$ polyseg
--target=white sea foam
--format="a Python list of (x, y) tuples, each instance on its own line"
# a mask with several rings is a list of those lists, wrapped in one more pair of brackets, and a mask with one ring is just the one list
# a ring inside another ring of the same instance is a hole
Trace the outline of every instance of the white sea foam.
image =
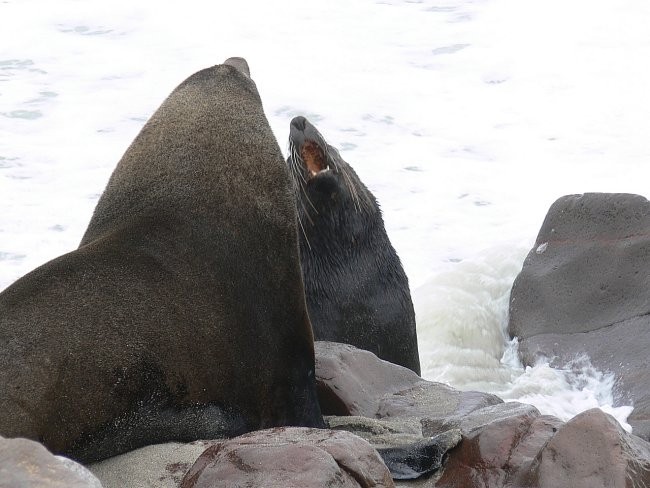
[(593, 367), (587, 357), (578, 357), (563, 369), (549, 367), (549, 360), (540, 360), (537, 364), (524, 368), (518, 358), (517, 349), (517, 339), (512, 339), (501, 362), (513, 371), (513, 377), (511, 381), (498, 386), (493, 392), (507, 401), (514, 400), (535, 405), (544, 414), (554, 415), (563, 420), (568, 420), (580, 412), (593, 408), (599, 408), (617, 419), (624, 429), (631, 432), (631, 427), (626, 421), (634, 407), (628, 405), (616, 406), (613, 391), (615, 378), (612, 373), (605, 373)]
[[(290, 119), (299, 114), (307, 116), (355, 169), (381, 202), (389, 235), (399, 253), (415, 292), (425, 373), (461, 387), (482, 387), (514, 399), (548, 394), (550, 400), (590, 389), (576, 388), (569, 374), (538, 366), (524, 370), (500, 359), (510, 348), (502, 325), (507, 315), (507, 291), (550, 206), (560, 195), (593, 191), (645, 193), (650, 174), (647, 128), (650, 45), (650, 4), (644, 0), (613, 2), (606, 0), (418, 0), (331, 0), (319, 2), (249, 0), (245, 2), (86, 0), (4, 0), (0, 5), (0, 289), (44, 262), (76, 247), (116, 161), (163, 98), (190, 73), (235, 55), (247, 57), (272, 128), (284, 148)], [(610, 390), (606, 377), (585, 372), (583, 376)], [(606, 394), (591, 395), (603, 409), (611, 403)], [(419, 287), (432, 291), (423, 298)]]
[(632, 430), (626, 420), (632, 410), (632, 406), (616, 406), (613, 395), (614, 375), (602, 372), (593, 367), (587, 357), (578, 357), (563, 369), (550, 367), (548, 359), (541, 359), (533, 366), (524, 367), (518, 358), (518, 339), (509, 340), (507, 332), (507, 311), (511, 285), (522, 264), (526, 249), (515, 246), (501, 246), (481, 253), (472, 259), (453, 264), (445, 271), (438, 274), (416, 290), (413, 295), (417, 315), (423, 377), (452, 385), (460, 389), (484, 391), (496, 394), (507, 401), (517, 401), (534, 404), (543, 414), (554, 415), (563, 420), (568, 420), (580, 412), (593, 408), (600, 408), (615, 417), (624, 428)]

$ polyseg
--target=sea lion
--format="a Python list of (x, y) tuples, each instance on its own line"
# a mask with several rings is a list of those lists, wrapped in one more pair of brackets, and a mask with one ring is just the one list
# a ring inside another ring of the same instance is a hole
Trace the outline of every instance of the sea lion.
[(288, 165), (292, 176), (299, 220), (300, 255), (308, 309), (316, 340), (347, 343), (372, 352), (382, 359), (404, 366), (420, 375), (420, 369), (414, 311), (407, 278), (400, 261), (387, 235), (377, 200), (335, 148), (328, 144), (315, 127), (303, 117), (296, 117), (291, 121), (290, 128)]
[(258, 93), (243, 59), (232, 59), (223, 64), (199, 71), (178, 86), (149, 120), (119, 162), (95, 210), (79, 248), (32, 271), (0, 294), (0, 436), (37, 439), (52, 451), (87, 463), (149, 444), (236, 435), (256, 429), (282, 425), (323, 426), (314, 383), (314, 349), (300, 269), (295, 206), (288, 169), (266, 119)]

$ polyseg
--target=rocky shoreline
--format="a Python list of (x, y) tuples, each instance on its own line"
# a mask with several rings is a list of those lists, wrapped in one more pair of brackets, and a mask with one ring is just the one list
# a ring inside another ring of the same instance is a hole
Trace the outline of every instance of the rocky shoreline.
[(558, 366), (577, 354), (587, 353), (595, 365), (616, 374), (619, 401), (635, 403), (631, 421), (635, 433), (627, 433), (614, 418), (598, 409), (588, 410), (567, 421), (541, 414), (534, 406), (502, 400), (488, 393), (457, 390), (443, 384), (424, 380), (406, 368), (383, 361), (370, 352), (339, 343), (315, 342), (318, 397), (328, 429), (278, 427), (224, 440), (209, 440), (148, 446), (86, 467), (52, 454), (33, 440), (0, 438), (0, 486), (200, 488), (218, 486), (312, 487), (323, 486), (362, 487), (599, 488), (650, 486), (650, 445), (647, 433), (648, 364), (646, 358), (649, 310), (650, 204), (644, 197), (622, 194), (587, 194), (562, 197), (550, 210), (540, 235), (515, 283), (511, 296), (510, 331), (522, 339), (523, 360), (531, 364), (537, 355), (555, 356)]
[[(76, 464), (51, 455), (37, 443), (21, 439), (3, 440), (0, 449), (0, 473), (11, 473), (13, 482), (4, 486), (136, 487), (189, 488), (221, 486), (243, 486), (440, 487), (611, 487), (642, 486), (650, 482), (650, 443), (623, 430), (615, 419), (598, 409), (588, 410), (565, 423), (552, 416), (541, 415), (535, 407), (515, 402), (505, 403), (493, 395), (477, 392), (462, 392), (442, 384), (424, 380), (406, 369), (381, 360), (371, 353), (343, 344), (319, 342), (316, 346), (318, 384), (321, 392), (327, 392), (329, 403), (323, 402), (325, 414), (329, 404), (348, 411), (348, 415), (325, 415), (329, 429), (285, 427), (253, 432), (233, 439), (201, 441), (186, 444), (170, 443), (147, 447), (91, 465), (86, 469)], [(393, 480), (377, 450), (397, 449), (399, 462), (430, 465), (430, 473), (416, 480)]]

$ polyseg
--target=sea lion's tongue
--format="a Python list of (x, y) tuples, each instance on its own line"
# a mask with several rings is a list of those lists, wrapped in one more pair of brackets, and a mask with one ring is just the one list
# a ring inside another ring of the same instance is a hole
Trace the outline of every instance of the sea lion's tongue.
[(326, 158), (322, 148), (315, 142), (310, 140), (305, 142), (301, 149), (301, 156), (311, 176), (315, 176), (320, 172), (328, 169)]

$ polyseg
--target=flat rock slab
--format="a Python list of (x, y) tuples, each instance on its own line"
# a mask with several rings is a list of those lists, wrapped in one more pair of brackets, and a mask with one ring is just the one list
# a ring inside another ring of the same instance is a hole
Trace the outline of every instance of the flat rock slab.
[(650, 202), (642, 196), (629, 194), (589, 193), (562, 197), (551, 206), (534, 245), (513, 285), (510, 302), (509, 329), (510, 335), (519, 337), (522, 362), (531, 366), (541, 355), (555, 360), (554, 365), (563, 367), (585, 353), (597, 369), (615, 374), (616, 380), (617, 405), (634, 404), (634, 411), (628, 420), (637, 435), (650, 439), (650, 363), (647, 352), (650, 348)]
[(540, 415), (539, 411), (534, 406), (517, 402), (509, 402), (491, 405), (473, 411), (469, 413), (434, 419), (422, 419), (422, 431), (424, 436), (431, 436), (447, 430), (456, 428), (461, 430), (463, 434), (468, 435), (477, 429), (509, 419), (514, 417), (522, 419), (533, 419)]
[(97, 478), (101, 481), (103, 488), (126, 488), (130, 487), (145, 488), (178, 488), (183, 477), (201, 454), (210, 446), (220, 443), (220, 439), (213, 441), (197, 441), (189, 443), (177, 443), (173, 442), (148, 446), (90, 465), (89, 468)]
[(350, 415), (374, 418), (415, 417), (443, 417), (456, 414), (463, 414), (490, 405), (504, 402), (494, 395), (477, 392), (463, 392), (443, 384), (424, 380), (410, 370), (382, 360), (372, 353), (345, 344), (317, 341), (315, 345), (316, 363), (316, 377), (320, 403), (324, 414), (340, 416)]
[(388, 447), (392, 447), (421, 441), (423, 437), (422, 432), (422, 423), (420, 418), (416, 417), (401, 417), (381, 419), (377, 419), (359, 416), (328, 416), (325, 420), (330, 429), (350, 432), (366, 440), (376, 448)]
[(78, 463), (63, 457), (53, 455), (43, 446), (36, 442), (22, 438), (10, 439), (0, 437), (0, 486), (4, 487), (37, 488), (102, 488), (100, 481), (89, 471)]
[(216, 486), (241, 487), (263, 486), (267, 488), (297, 486), (304, 488), (325, 486), (346, 488), (373, 487), (394, 487), (393, 481), (387, 467), (374, 449), (364, 440), (347, 432), (295, 427), (283, 427), (254, 432), (234, 438), (209, 448), (201, 455), (182, 481), (181, 488), (212, 488)]

